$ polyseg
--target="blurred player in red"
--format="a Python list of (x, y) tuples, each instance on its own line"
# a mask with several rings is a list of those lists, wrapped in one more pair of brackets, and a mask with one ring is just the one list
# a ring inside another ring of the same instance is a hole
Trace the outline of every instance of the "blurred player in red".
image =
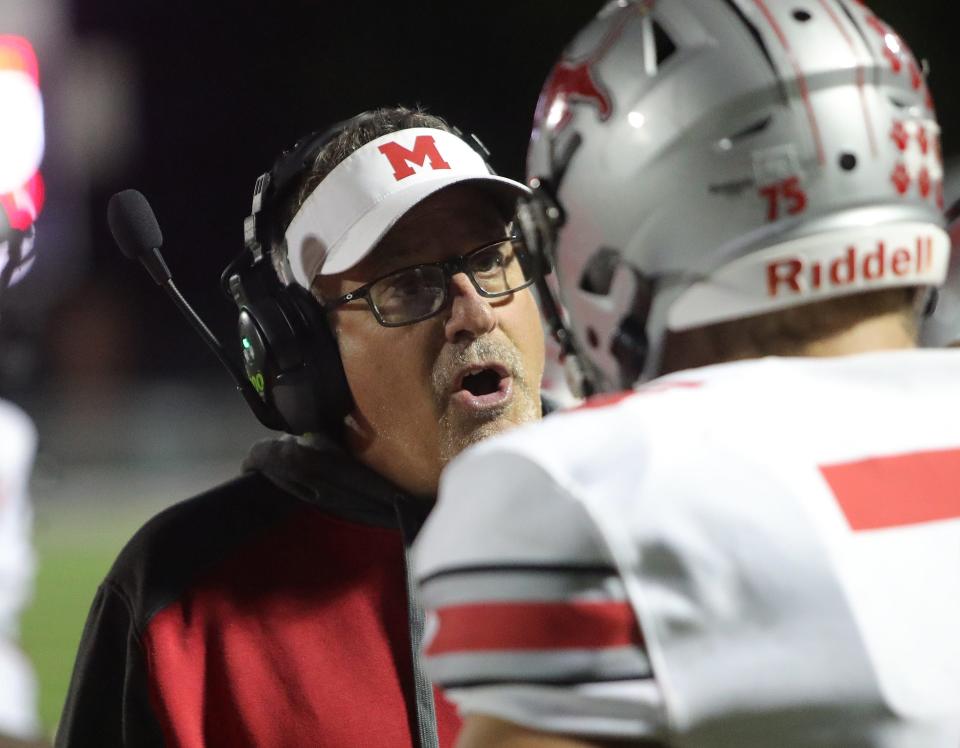
[(532, 214), (557, 275), (559, 294), (587, 380), (606, 393), (579, 409), (496, 437), (465, 452), (443, 475), (439, 502), (417, 543), (417, 570), (432, 632), (425, 646), (428, 670), (466, 717), (460, 747), (539, 748), (628, 744), (711, 747), (956, 748), (960, 738), (960, 351), (916, 350), (919, 321), (948, 270), (950, 242), (943, 228), (939, 128), (921, 67), (898, 34), (855, 0), (660, 0), (611, 2), (568, 48), (543, 89), (527, 166), (544, 190)]
[[(13, 404), (0, 400), (0, 438), (4, 447), (0, 451), (0, 748), (30, 745), (39, 732), (36, 683), (32, 668), (18, 647), (19, 615), (30, 594), (34, 571), (34, 559), (30, 536), (32, 515), (28, 495), (28, 483), (36, 445), (35, 429), (28, 416)], [(42, 206), (43, 188), (38, 169), (43, 150), (43, 116), (36, 57), (29, 42), (20, 37), (0, 35), (0, 213), (0, 305), (3, 292), (27, 272), (33, 260), (34, 222)]]

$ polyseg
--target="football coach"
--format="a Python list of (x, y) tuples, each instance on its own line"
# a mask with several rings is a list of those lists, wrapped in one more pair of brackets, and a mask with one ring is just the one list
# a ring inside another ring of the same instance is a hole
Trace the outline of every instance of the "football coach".
[[(242, 303), (241, 327), (249, 374), (293, 433), (255, 445), (240, 477), (161, 512), (134, 535), (99, 588), (83, 633), (56, 744), (63, 747), (240, 746), (418, 746), (452, 746), (460, 726), (454, 708), (424, 679), (416, 655), (424, 621), (408, 578), (407, 549), (432, 506), (442, 466), (471, 443), (541, 416), (540, 383), (543, 366), (543, 332), (531, 287), (538, 269), (511, 224), (517, 200), (527, 194), (524, 185), (493, 175), (480, 148), (435, 116), (400, 107), (364, 113), (298, 146), (273, 168), (273, 180), (294, 185), (277, 199), (273, 231), (248, 224), (248, 236), (267, 236), (251, 255), (252, 268), (269, 265), (276, 288), (265, 293), (240, 262), (229, 286)], [(314, 378), (275, 374), (294, 358)]]

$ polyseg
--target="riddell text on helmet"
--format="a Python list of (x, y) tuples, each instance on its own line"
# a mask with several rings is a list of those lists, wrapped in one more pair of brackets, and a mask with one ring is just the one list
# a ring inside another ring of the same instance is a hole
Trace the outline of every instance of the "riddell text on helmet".
[(831, 260), (812, 259), (796, 256), (779, 259), (768, 263), (766, 268), (767, 290), (770, 297), (775, 298), (783, 294), (795, 294), (823, 289), (833, 289), (848, 286), (861, 286), (894, 278), (903, 278), (913, 275), (921, 275), (932, 268), (934, 260), (934, 237), (929, 235), (919, 235), (912, 245), (893, 246), (882, 240), (868, 249), (851, 244), (838, 256)]

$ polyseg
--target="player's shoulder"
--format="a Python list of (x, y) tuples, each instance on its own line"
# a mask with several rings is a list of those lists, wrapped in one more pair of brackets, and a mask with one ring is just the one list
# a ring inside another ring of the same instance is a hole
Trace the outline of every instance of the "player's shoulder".
[[(659, 430), (663, 425), (657, 419), (668, 418), (674, 422), (682, 415), (687, 425), (707, 421), (717, 412), (733, 412), (739, 417), (760, 419), (784, 412), (784, 408), (806, 410), (834, 392), (839, 394), (848, 389), (892, 389), (932, 391), (944, 386), (954, 387), (960, 367), (960, 349), (906, 349), (878, 351), (834, 357), (769, 357), (722, 363), (672, 374), (655, 380), (633, 391), (595, 398), (570, 413), (612, 410), (642, 411), (647, 421)], [(769, 406), (773, 401), (779, 405), (772, 411)]]
[(960, 370), (960, 349), (952, 348), (932, 349), (914, 349), (884, 350), (822, 358), (809, 358), (779, 359), (788, 370), (798, 376), (817, 379), (825, 387), (837, 386), (849, 381), (855, 381), (859, 387), (865, 380), (868, 386), (886, 385), (899, 386), (914, 384), (918, 375), (931, 377), (929, 384), (955, 382), (956, 373)]
[[(632, 464), (639, 472), (655, 465), (667, 470), (676, 461), (692, 464), (700, 453), (722, 452), (727, 460), (752, 460), (774, 446), (769, 435), (774, 432), (799, 441), (823, 431), (824, 420), (846, 410), (859, 416), (874, 404), (896, 400), (898, 410), (907, 413), (948, 394), (960, 375), (960, 351), (936, 350), (883, 351), (835, 358), (799, 358), (773, 357), (726, 363), (670, 374), (631, 391), (594, 397), (578, 408), (553, 414), (542, 421), (517, 428), (473, 446), (454, 462), (451, 472), (465, 480), (482, 481), (508, 464), (534, 463), (542, 474), (564, 485), (595, 482), (614, 472), (622, 475)], [(850, 430), (861, 419), (847, 419)]]
[(169, 507), (148, 520), (134, 535), (119, 554), (104, 583), (118, 590), (132, 604), (134, 617), (143, 623), (155, 612), (182, 595), (199, 576), (244, 545), (268, 530), (302, 505), (299, 500), (279, 488), (259, 473), (247, 473)]
[(681, 372), (654, 380), (636, 389), (598, 395), (590, 398), (580, 406), (553, 414), (539, 422), (514, 429), (474, 446), (455, 462), (462, 471), (472, 464), (477, 471), (509, 455), (512, 460), (527, 460), (538, 464), (542, 470), (555, 476), (566, 473), (571, 465), (622, 461), (627, 452), (635, 458), (657, 445), (664, 453), (663, 445), (679, 440), (689, 443), (699, 442), (698, 432), (712, 427), (730, 403), (743, 400), (745, 392), (755, 392), (755, 386), (747, 383), (747, 378), (762, 382), (776, 377), (770, 370), (778, 368), (778, 364), (764, 360), (720, 365)]
[(36, 431), (32, 421), (28, 415), (17, 405), (4, 399), (0, 399), (0, 427), (5, 428), (11, 428), (30, 436), (35, 435)]

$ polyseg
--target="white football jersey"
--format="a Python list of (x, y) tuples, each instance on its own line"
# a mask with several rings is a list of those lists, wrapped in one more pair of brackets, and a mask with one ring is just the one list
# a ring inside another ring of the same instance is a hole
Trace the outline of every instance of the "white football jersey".
[(37, 689), (33, 670), (18, 645), (19, 634), (18, 619), (23, 607), (29, 600), (35, 569), (35, 562), (31, 542), (32, 513), (28, 498), (28, 484), (36, 447), (35, 428), (27, 415), (11, 403), (0, 400), (0, 735), (34, 737), (39, 729), (37, 710)]
[(416, 564), (429, 626), (424, 648), (428, 671), (466, 713), (485, 713), (537, 729), (581, 735), (658, 738), (671, 746), (955, 748), (960, 745), (960, 351), (923, 350), (874, 353), (833, 359), (770, 358), (687, 371), (654, 381), (633, 393), (594, 399), (586, 406), (483, 442), (464, 453), (444, 472), (439, 501), (416, 545)]

